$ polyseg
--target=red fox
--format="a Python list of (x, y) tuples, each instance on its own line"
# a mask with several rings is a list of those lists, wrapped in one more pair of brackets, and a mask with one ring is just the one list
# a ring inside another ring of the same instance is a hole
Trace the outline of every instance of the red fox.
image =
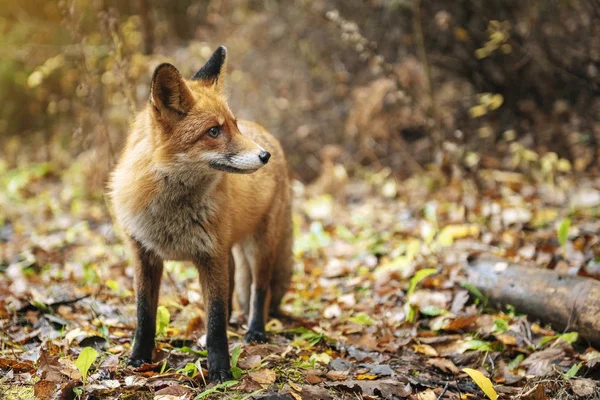
[(278, 141), (262, 127), (252, 122), (237, 120), (229, 108), (223, 93), (226, 56), (226, 47), (220, 46), (191, 80), (183, 79), (178, 70), (170, 64), (160, 64), (153, 73), (149, 103), (138, 115), (133, 124), (123, 153), (109, 183), (111, 202), (117, 222), (121, 227), (132, 254), (135, 267), (135, 287), (137, 306), (137, 324), (132, 354), (128, 361), (134, 367), (150, 361), (155, 342), (156, 312), (164, 260), (192, 261), (198, 268), (207, 315), (207, 341), (209, 381), (222, 381), (231, 378), (226, 328), (231, 308), (235, 274), (239, 302), (249, 315), (249, 328), (245, 336), (246, 342), (265, 341), (265, 321), (269, 312), (276, 313), (290, 282), (292, 269), (291, 192), (285, 157)]

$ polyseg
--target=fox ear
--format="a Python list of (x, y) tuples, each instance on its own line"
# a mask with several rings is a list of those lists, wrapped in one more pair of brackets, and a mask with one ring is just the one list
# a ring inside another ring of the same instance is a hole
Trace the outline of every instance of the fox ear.
[(190, 110), (193, 105), (194, 99), (192, 93), (179, 72), (173, 65), (167, 63), (163, 63), (156, 68), (152, 77), (151, 94), (150, 98), (151, 102), (163, 116), (180, 116), (185, 114)]
[(217, 85), (218, 87), (222, 87), (223, 81), (223, 76), (225, 72), (225, 66), (226, 62), (227, 50), (225, 46), (219, 46), (217, 49), (203, 67), (193, 75), (192, 80), (203, 81), (210, 85)]

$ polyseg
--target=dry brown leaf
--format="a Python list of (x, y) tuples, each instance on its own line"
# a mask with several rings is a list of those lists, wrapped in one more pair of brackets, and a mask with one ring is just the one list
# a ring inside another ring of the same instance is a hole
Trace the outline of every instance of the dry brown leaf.
[(454, 331), (461, 330), (466, 327), (472, 324), (477, 318), (477, 316), (460, 316), (458, 317), (447, 322), (447, 323), (442, 329), (449, 331)]
[(527, 367), (527, 375), (542, 376), (547, 375), (553, 371), (552, 362), (561, 360), (564, 358), (565, 354), (564, 350), (560, 348), (549, 348), (533, 353), (524, 360), (521, 364), (522, 367)]
[(238, 366), (243, 369), (248, 370), (253, 369), (257, 367), (261, 364), (262, 359), (260, 355), (254, 354), (256, 355), (251, 355), (239, 360), (238, 362)]
[(60, 372), (72, 380), (79, 380), (83, 377), (73, 361), (67, 358), (61, 358), (58, 362), (62, 367)]
[(494, 382), (499, 383), (509, 384), (513, 384), (523, 379), (524, 377), (514, 374), (510, 370), (504, 361), (500, 359), (497, 366), (496, 373), (493, 377)]
[(19, 361), (12, 359), (0, 358), (0, 369), (11, 370), (18, 373), (29, 372), (31, 373), (36, 372), (32, 362), (28, 360)]
[[(313, 384), (317, 384), (325, 381), (325, 379), (319, 376), (315, 375), (305, 375), (305, 379), (308, 383)], [(331, 371), (334, 372), (339, 372), (337, 371)], [(345, 376), (344, 378), (341, 379), (345, 379)]]
[(444, 358), (431, 358), (426, 361), (427, 363), (428, 364), (433, 366), (439, 369), (444, 372), (448, 373), (449, 372), (454, 374), (458, 374), (459, 370), (456, 366), (451, 360)]
[(596, 391), (600, 391), (600, 388), (597, 383), (591, 379), (585, 378), (575, 379), (570, 382), (571, 388), (576, 395), (582, 398), (587, 398), (593, 395)]
[(37, 399), (42, 400), (51, 400), (58, 387), (56, 382), (45, 380), (41, 380), (34, 384), (34, 392)]
[(274, 383), (276, 379), (276, 373), (272, 370), (264, 368), (264, 369), (249, 372), (249, 376), (256, 382), (260, 384), (264, 384), (269, 385)]
[(339, 381), (341, 381), (347, 379), (349, 372), (350, 371), (328, 371), (326, 375), (330, 380)]
[(544, 387), (542, 384), (537, 384), (537, 385), (520, 396), (520, 400), (549, 400), (549, 399), (545, 392)]
[(159, 390), (155, 392), (155, 396), (172, 396), (179, 399), (184, 400), (190, 398), (193, 392), (187, 387), (178, 385), (173, 385)]

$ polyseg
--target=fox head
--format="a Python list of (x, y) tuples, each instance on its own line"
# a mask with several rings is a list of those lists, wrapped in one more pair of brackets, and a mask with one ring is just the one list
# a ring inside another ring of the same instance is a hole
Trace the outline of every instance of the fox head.
[(160, 162), (167, 165), (175, 164), (198, 169), (205, 168), (236, 173), (252, 173), (266, 164), (271, 154), (240, 132), (236, 119), (229, 108), (223, 92), (223, 85), (226, 63), (226, 47), (220, 46), (202, 68), (189, 80), (183, 79), (178, 70), (171, 64), (161, 64), (155, 69), (152, 79), (150, 102), (152, 123), (157, 129), (152, 130), (156, 133), (154, 138)]

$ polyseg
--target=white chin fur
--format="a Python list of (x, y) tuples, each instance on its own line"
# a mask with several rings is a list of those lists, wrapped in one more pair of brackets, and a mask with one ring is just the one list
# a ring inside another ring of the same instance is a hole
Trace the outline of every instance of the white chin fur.
[(239, 154), (229, 158), (229, 160), (224, 160), (224, 163), (238, 169), (245, 170), (256, 170), (266, 165), (259, 159), (258, 154), (248, 153), (250, 154)]
[(210, 152), (212, 153), (205, 153), (202, 157), (203, 160), (207, 162), (211, 168), (227, 172), (238, 173), (252, 173), (265, 165), (260, 159), (257, 153), (243, 153), (234, 155), (229, 157), (219, 153)]

